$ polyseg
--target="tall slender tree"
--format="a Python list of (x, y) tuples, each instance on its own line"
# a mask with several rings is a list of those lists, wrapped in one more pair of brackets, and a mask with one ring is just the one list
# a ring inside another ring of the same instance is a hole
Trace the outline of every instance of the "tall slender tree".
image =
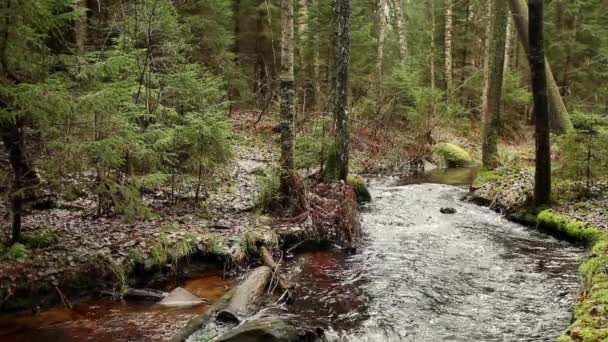
[(384, 52), (384, 48), (386, 32), (386, 6), (387, 8), (386, 0), (378, 0), (378, 36), (377, 57), (376, 70), (377, 68), (378, 80), (382, 81), (383, 68)]
[[(546, 76), (549, 106), (551, 110), (551, 125), (553, 131), (560, 134), (568, 131), (573, 128), (568, 112), (565, 106), (549, 64), (545, 59), (544, 65)], [(525, 0), (509, 0), (511, 10), (521, 43), (527, 53), (530, 53), (529, 31), (528, 10)]]
[(333, 76), (333, 111), (335, 116), (336, 128), (336, 152), (339, 165), (338, 176), (340, 180), (346, 181), (349, 170), (350, 130), (348, 103), (349, 87), (349, 71), (351, 55), (351, 4), (350, 0), (332, 0), (331, 3), (333, 25), (332, 26), (332, 45), (334, 49), (333, 54), (334, 61), (333, 62), (334, 71)]
[(293, 0), (282, 0), (281, 5), (282, 16), (281, 21), (282, 32), (281, 39), (281, 64), (280, 87), (280, 106), (281, 150), (281, 164), (280, 189), (282, 197), (282, 208), (293, 211), (296, 198), (296, 194), (294, 152), (294, 128), (295, 106), (294, 63), (294, 48), (293, 44), (294, 34), (294, 17)]
[(550, 204), (551, 196), (551, 163), (550, 138), (549, 111), (547, 97), (547, 75), (545, 71), (544, 32), (544, 7), (543, 0), (529, 0), (528, 4), (529, 10), (529, 56), (532, 78), (533, 95), (534, 99), (535, 125), (536, 163), (534, 195), (535, 206), (541, 206)]
[(492, 40), (493, 44), (492, 55), (490, 66), (488, 97), (485, 117), (487, 118), (484, 122), (484, 133), (482, 153), (483, 164), (486, 168), (491, 169), (496, 168), (499, 162), (498, 157), (497, 139), (498, 135), (498, 129), (500, 122), (501, 100), (504, 67), (505, 61), (505, 51), (507, 34), (508, 18), (508, 4), (503, 0), (494, 0), (494, 16), (495, 18), (492, 32)]
[(453, 74), (452, 67), (453, 64), (452, 59), (452, 41), (453, 19), (453, 4), (452, 0), (445, 0), (444, 3), (445, 8), (444, 9), (445, 24), (444, 31), (444, 64), (445, 62), (444, 71), (446, 96), (449, 100), (452, 90), (452, 79), (453, 81), (452, 72)]
[(395, 21), (397, 28), (397, 32), (399, 40), (399, 53), (400, 61), (401, 65), (405, 65), (406, 60), (408, 55), (408, 48), (407, 30), (402, 3), (402, 0), (393, 0), (393, 4), (395, 9), (395, 15), (396, 19)]

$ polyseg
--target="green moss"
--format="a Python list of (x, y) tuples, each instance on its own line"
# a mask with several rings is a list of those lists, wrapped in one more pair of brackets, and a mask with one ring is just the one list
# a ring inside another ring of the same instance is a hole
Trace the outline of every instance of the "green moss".
[(443, 144), (438, 144), (433, 147), (433, 153), (441, 158), (448, 167), (456, 167), (469, 166), (475, 164), (475, 161), (471, 155), (466, 151), (462, 148), (454, 144), (448, 143), (441, 143)]
[(554, 230), (569, 237), (585, 243), (591, 245), (591, 246), (603, 239), (608, 238), (607, 233), (597, 228), (588, 225), (582, 222), (570, 219), (562, 215), (555, 213), (550, 210), (544, 210), (538, 214), (538, 222), (540, 227)]
[(260, 239), (260, 236), (256, 233), (252, 231), (246, 231), (241, 237), (240, 244), (243, 251), (247, 256), (257, 253), (257, 244)]
[(580, 267), (580, 271), (583, 281), (583, 287), (574, 311), (573, 324), (559, 337), (557, 341), (581, 341), (585, 342), (608, 341), (608, 322), (605, 318), (608, 314), (608, 233), (579, 221), (571, 220), (567, 217), (560, 215), (549, 210), (545, 210), (538, 214), (539, 226), (554, 230), (592, 246), (592, 251), (589, 257)]
[(485, 169), (481, 171), (480, 172), (475, 180), (473, 185), (477, 187), (487, 183), (495, 182), (502, 178), (503, 176), (497, 173), (496, 170), (489, 170)]
[(370, 193), (366, 186), (366, 181), (363, 177), (356, 175), (349, 175), (347, 178), (347, 184), (352, 187), (357, 197), (357, 200), (362, 203), (365, 202), (371, 202), (372, 198)]

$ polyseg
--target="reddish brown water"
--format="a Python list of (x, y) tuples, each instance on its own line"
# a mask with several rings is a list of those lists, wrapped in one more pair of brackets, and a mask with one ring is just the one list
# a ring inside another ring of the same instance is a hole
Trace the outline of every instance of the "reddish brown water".
[[(155, 341), (164, 340), (171, 336), (186, 324), (189, 319), (209, 308), (206, 304), (185, 308), (165, 307), (146, 302), (118, 302), (107, 299), (80, 302), (71, 309), (56, 308), (43, 311), (35, 315), (0, 316), (0, 341), (21, 342), (88, 341)], [(181, 285), (193, 293), (212, 302), (220, 298), (232, 284), (232, 280), (223, 278), (221, 274), (203, 274), (192, 279)]]

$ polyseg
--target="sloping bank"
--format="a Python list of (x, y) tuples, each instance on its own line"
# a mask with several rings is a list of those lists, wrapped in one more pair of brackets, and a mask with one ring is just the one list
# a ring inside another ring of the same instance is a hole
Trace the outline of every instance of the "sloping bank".
[(552, 235), (585, 245), (590, 249), (590, 254), (580, 267), (581, 278), (583, 283), (574, 309), (572, 323), (557, 340), (561, 342), (574, 341), (592, 342), (608, 340), (608, 232), (585, 222), (580, 221), (552, 210), (545, 210), (538, 213), (533, 212), (531, 207), (533, 192), (533, 174), (524, 170), (509, 170), (505, 169), (490, 173), (482, 173), (473, 186), (474, 191), (469, 195), (468, 199), (481, 205), (485, 205), (504, 214), (510, 219), (519, 223), (530, 225), (535, 225), (540, 229)]

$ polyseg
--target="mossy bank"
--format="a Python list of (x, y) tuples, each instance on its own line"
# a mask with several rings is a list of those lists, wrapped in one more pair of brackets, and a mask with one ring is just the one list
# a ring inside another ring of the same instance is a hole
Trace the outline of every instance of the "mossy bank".
[(468, 198), (479, 204), (486, 205), (505, 214), (510, 220), (529, 225), (534, 225), (539, 229), (556, 237), (586, 246), (590, 249), (590, 254), (580, 267), (580, 273), (582, 281), (581, 289), (575, 305), (571, 324), (557, 340), (561, 342), (587, 342), (608, 341), (608, 231), (558, 212), (554, 208), (540, 211), (534, 210), (531, 206), (533, 178), (528, 170), (516, 170), (500, 169), (493, 172), (483, 172), (474, 184), (474, 191)]

